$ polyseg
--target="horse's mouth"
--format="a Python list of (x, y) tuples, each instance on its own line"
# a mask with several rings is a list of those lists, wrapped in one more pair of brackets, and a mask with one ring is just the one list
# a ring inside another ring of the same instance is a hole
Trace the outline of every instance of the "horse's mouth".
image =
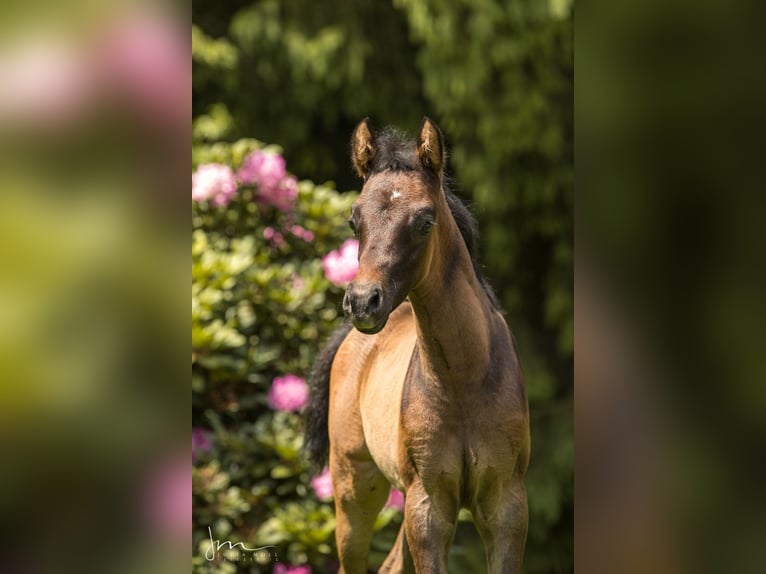
[(353, 326), (359, 331), (364, 334), (371, 335), (376, 334), (384, 328), (388, 320), (389, 314), (385, 314), (377, 323), (371, 321), (370, 319), (364, 320), (353, 319)]

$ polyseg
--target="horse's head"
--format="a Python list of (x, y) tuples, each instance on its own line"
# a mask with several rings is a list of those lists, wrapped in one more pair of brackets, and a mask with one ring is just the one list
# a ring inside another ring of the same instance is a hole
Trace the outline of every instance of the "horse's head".
[(375, 135), (367, 118), (357, 126), (352, 137), (352, 161), (359, 175), (365, 179), (362, 192), (353, 206), (349, 223), (359, 241), (359, 267), (355, 280), (348, 286), (343, 303), (344, 310), (352, 318), (354, 326), (363, 333), (375, 334), (384, 327), (390, 314), (424, 277), (433, 259), (438, 233), (434, 233), (441, 221), (450, 216), (441, 185), (445, 154), (441, 133), (434, 123), (425, 118), (416, 142), (408, 141), (399, 133), (389, 129)]

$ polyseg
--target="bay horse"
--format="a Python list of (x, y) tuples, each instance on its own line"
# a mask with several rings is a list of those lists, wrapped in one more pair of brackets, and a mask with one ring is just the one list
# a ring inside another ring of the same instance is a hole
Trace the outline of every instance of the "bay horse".
[(312, 371), (310, 399), (306, 411), (305, 447), (313, 464), (321, 467), (328, 458), (335, 493), (336, 535), (341, 574), (365, 574), (375, 519), (387, 500), (390, 484), (405, 492), (404, 518), (397, 539), (379, 572), (445, 573), (460, 508), (469, 509), (485, 545), (489, 573), (520, 573), (528, 523), (527, 499), (524, 480), (530, 454), (528, 401), (516, 347), (496, 299), (475, 263), (476, 225), (467, 207), (447, 189), (444, 173), (446, 156), (441, 131), (426, 117), (415, 142), (393, 129), (374, 132), (368, 118), (359, 123), (352, 136), (352, 163), (365, 182), (348, 221), (359, 241), (359, 269), (344, 295), (343, 308), (353, 323), (339, 329), (320, 353)]

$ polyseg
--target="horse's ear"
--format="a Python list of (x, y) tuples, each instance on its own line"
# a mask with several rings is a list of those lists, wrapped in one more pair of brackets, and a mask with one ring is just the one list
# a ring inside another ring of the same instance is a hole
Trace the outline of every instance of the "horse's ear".
[(440, 175), (445, 163), (445, 154), (442, 135), (436, 124), (427, 117), (424, 117), (420, 133), (417, 142), (417, 151), (418, 157), (421, 162), (426, 168), (431, 169), (438, 175)]
[(375, 156), (375, 142), (372, 127), (369, 118), (364, 118), (357, 126), (353, 132), (352, 141), (352, 161), (355, 169), (360, 177), (365, 178), (371, 169), (373, 160)]

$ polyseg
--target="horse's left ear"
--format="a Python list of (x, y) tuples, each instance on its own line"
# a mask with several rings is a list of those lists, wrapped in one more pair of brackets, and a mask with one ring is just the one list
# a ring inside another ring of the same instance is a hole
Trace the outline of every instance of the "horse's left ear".
[(434, 171), (440, 177), (445, 161), (445, 153), (441, 131), (428, 117), (424, 117), (420, 133), (417, 142), (417, 150), (418, 158), (425, 167)]

